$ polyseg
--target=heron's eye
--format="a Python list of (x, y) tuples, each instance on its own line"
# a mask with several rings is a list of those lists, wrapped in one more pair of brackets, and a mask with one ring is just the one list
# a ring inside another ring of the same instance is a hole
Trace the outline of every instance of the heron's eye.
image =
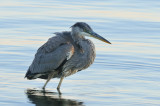
[(83, 29), (85, 30), (83, 31), (88, 33), (88, 30), (87, 29)]

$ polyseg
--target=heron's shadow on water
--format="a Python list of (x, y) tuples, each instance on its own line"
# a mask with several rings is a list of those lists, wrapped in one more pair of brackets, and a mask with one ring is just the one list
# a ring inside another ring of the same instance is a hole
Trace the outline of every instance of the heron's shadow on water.
[(62, 94), (61, 94), (54, 92), (41, 90), (31, 89), (27, 89), (26, 92), (25, 92), (28, 98), (31, 103), (36, 105), (37, 106), (84, 106), (83, 102), (75, 100), (70, 99), (62, 98)]

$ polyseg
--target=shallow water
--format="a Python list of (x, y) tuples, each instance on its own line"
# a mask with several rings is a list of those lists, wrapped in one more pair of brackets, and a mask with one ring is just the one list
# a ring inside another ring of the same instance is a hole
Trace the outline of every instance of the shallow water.
[[(30, 1), (22, 0), (1, 0), (0, 7), (0, 76), (0, 105), (13, 106), (27, 106), (32, 105), (41, 106), (45, 105), (52, 106), (50, 105), (67, 106), (92, 106), (121, 105), (129, 106), (134, 105), (153, 106), (160, 105), (160, 36), (160, 2), (156, 0), (148, 1), (150, 0), (136, 0), (132, 1), (126, 0), (116, 1), (94, 0), (86, 0), (82, 2), (81, 0), (58, 1), (54, 0), (40, 0), (38, 1), (34, 0)], [(62, 94), (61, 95), (57, 92), (56, 87), (58, 84), (59, 79), (55, 79), (51, 80), (47, 87), (47, 91), (43, 92), (41, 89), (45, 81), (40, 79), (30, 81), (25, 79), (24, 76), (28, 67), (31, 63), (34, 57), (36, 51), (48, 38), (53, 36), (52, 33), (71, 29), (69, 27), (78, 21), (83, 21), (88, 23), (94, 30), (94, 31), (103, 36), (110, 41), (113, 45), (108, 45), (95, 39), (89, 38), (96, 44), (97, 56), (93, 65), (85, 70), (66, 78), (63, 82), (61, 89)]]

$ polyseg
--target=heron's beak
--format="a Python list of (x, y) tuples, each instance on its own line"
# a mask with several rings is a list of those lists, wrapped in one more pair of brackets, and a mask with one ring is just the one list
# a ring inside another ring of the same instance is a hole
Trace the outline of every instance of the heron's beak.
[(109, 44), (111, 44), (109, 41), (104, 38), (93, 31), (89, 33), (91, 37), (95, 38)]

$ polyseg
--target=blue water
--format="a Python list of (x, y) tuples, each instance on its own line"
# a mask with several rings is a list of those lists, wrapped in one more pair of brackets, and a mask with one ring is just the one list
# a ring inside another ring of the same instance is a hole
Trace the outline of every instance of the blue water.
[[(132, 1), (128, 0), (114, 1), (108, 0), (75, 0), (63, 1), (49, 0), (1, 0), (0, 3), (0, 76), (0, 105), (11, 106), (28, 106), (32, 105), (41, 106), (86, 106), (104, 106), (108, 105), (117, 106), (160, 106), (160, 27), (160, 1), (154, 0), (151, 1), (147, 0), (136, 0)], [(87, 69), (64, 79), (61, 88), (62, 95), (59, 95), (56, 88), (60, 79), (52, 79), (47, 86), (47, 90), (46, 93), (42, 92), (41, 88), (45, 82), (44, 80), (38, 79), (30, 81), (24, 78), (24, 76), (28, 67), (31, 63), (37, 50), (42, 44), (46, 42), (48, 38), (52, 37), (54, 32), (69, 31), (71, 26), (76, 22), (80, 22), (81, 21), (88, 23), (92, 28), (96, 32), (110, 41), (113, 45), (109, 45), (95, 39), (89, 38), (95, 43), (97, 56), (93, 65)]]

